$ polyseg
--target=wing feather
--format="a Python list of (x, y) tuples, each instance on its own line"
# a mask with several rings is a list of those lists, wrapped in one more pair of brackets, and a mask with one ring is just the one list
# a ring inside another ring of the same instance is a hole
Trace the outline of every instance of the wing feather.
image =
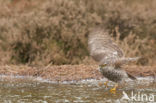
[(118, 61), (118, 59), (123, 57), (123, 53), (121, 49), (112, 41), (110, 35), (109, 37), (108, 32), (100, 28), (96, 28), (94, 29), (90, 32), (90, 34), (88, 39), (88, 43), (90, 54), (93, 58), (93, 59), (101, 64), (113, 64), (117, 59)]

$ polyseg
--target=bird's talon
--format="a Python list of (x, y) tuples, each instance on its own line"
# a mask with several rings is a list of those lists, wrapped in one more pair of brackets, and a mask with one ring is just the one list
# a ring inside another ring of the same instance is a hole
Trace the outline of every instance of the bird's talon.
[(114, 94), (115, 92), (116, 94), (116, 88), (112, 88), (111, 90), (110, 88), (110, 92)]
[(107, 81), (104, 83), (105, 87), (108, 87), (108, 81)]
[(116, 91), (109, 91), (111, 92), (109, 93), (116, 94)]
[(110, 89), (110, 91), (112, 94), (116, 94), (116, 90), (118, 86), (118, 84), (113, 87), (115, 88)]

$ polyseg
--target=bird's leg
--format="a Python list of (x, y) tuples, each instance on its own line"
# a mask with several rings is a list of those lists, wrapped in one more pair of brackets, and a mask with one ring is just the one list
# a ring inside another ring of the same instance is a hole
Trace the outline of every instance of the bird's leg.
[(116, 90), (118, 86), (118, 84), (114, 84), (116, 85), (111, 89), (110, 90), (111, 93), (115, 94), (116, 92)]
[(104, 82), (105, 87), (108, 87), (108, 82), (110, 81), (106, 80), (108, 81)]
[[(103, 64), (99, 66), (99, 68), (103, 68), (107, 65), (105, 64)], [(105, 87), (109, 86), (106, 84), (108, 84), (108, 80), (105, 82), (104, 83)], [(101, 86), (104, 85), (100, 82), (98, 83), (100, 87)]]
[(104, 83), (105, 87), (108, 87), (108, 81), (109, 83), (108, 79), (107, 81), (103, 83), (101, 82), (98, 83), (99, 86), (102, 86)]

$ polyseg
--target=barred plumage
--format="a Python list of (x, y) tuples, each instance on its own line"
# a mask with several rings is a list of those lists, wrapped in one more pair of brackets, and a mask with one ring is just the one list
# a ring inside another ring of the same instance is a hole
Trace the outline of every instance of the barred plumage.
[[(90, 54), (93, 58), (95, 61), (99, 62), (100, 68), (100, 72), (107, 78), (115, 82), (121, 81), (124, 78), (131, 77), (129, 78), (133, 79), (136, 78), (129, 74), (125, 71), (121, 69), (121, 65), (129, 62), (130, 61), (134, 61), (138, 59), (139, 58), (125, 58), (124, 55), (123, 51), (112, 41), (110, 36), (107, 31), (101, 28), (96, 28), (91, 31), (88, 39), (88, 43)], [(102, 66), (105, 65), (107, 66)]]

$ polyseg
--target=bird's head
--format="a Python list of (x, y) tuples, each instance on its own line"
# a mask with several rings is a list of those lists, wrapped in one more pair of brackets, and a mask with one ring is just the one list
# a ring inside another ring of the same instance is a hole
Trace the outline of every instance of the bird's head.
[(107, 64), (104, 64), (100, 65), (100, 68), (103, 68), (107, 66)]

